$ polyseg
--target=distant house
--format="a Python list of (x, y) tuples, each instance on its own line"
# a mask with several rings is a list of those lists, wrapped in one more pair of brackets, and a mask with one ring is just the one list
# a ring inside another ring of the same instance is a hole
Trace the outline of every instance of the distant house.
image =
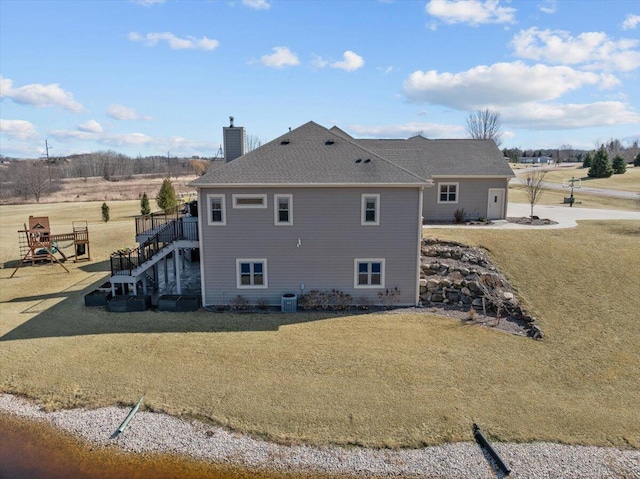
[(518, 158), (518, 163), (529, 164), (545, 164), (552, 163), (554, 162), (553, 158), (545, 156), (542, 156), (538, 157), (522, 157)]
[(250, 303), (280, 304), (281, 295), (306, 293), (312, 290), (329, 291), (335, 289), (351, 295), (355, 302), (380, 303), (387, 290), (398, 288), (400, 305), (416, 305), (419, 299), (420, 247), (423, 221), (452, 221), (455, 210), (464, 210), (469, 218), (485, 217), (497, 219), (506, 217), (508, 182), (514, 174), (492, 140), (431, 140), (418, 136), (403, 140), (356, 139), (336, 127), (328, 129), (313, 122), (309, 122), (248, 153), (244, 152), (245, 134), (243, 128), (231, 126), (224, 129), (225, 164), (192, 182), (198, 191), (198, 232), (200, 251), (202, 304), (221, 305), (240, 295)]

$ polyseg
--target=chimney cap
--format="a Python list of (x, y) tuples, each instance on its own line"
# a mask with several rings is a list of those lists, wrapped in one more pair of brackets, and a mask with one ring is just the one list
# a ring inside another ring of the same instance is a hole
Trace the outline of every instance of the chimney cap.
[(229, 116), (230, 126), (230, 127), (234, 127), (233, 121), (234, 123), (234, 118), (233, 116)]

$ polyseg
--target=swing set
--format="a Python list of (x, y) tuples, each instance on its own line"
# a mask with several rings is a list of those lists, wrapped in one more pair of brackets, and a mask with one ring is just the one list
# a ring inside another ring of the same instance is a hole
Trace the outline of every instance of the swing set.
[[(91, 261), (88, 226), (87, 221), (76, 221), (72, 222), (73, 231), (69, 233), (51, 234), (49, 218), (45, 216), (39, 217), (30, 216), (28, 229), (26, 223), (23, 230), (18, 231), (21, 259), (10, 277), (12, 278), (22, 265), (30, 263), (34, 266), (37, 262), (46, 261), (52, 264), (56, 261), (65, 271), (70, 272), (55, 255), (59, 254), (65, 262), (70, 257), (74, 257), (74, 262), (83, 261)], [(74, 254), (69, 256), (61, 250), (70, 246), (74, 248)]]

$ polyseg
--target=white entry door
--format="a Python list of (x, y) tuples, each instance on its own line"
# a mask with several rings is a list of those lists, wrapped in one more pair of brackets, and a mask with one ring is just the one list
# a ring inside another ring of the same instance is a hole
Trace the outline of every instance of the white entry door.
[(504, 217), (505, 188), (490, 188), (488, 194), (488, 200), (487, 219), (503, 219)]

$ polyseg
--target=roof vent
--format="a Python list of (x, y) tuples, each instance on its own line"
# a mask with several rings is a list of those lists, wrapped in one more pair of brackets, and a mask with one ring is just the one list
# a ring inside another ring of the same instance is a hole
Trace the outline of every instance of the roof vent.
[(364, 163), (368, 163), (372, 160), (370, 159), (366, 159), (365, 161), (364, 159)]
[(332, 145), (336, 142), (333, 140), (327, 140), (325, 143), (325, 145)]
[(288, 145), (290, 142), (290, 140), (286, 139), (284, 140), (283, 140), (279, 143), (282, 145)]
[(361, 163), (362, 161), (362, 159), (359, 159), (355, 160), (355, 163)]

